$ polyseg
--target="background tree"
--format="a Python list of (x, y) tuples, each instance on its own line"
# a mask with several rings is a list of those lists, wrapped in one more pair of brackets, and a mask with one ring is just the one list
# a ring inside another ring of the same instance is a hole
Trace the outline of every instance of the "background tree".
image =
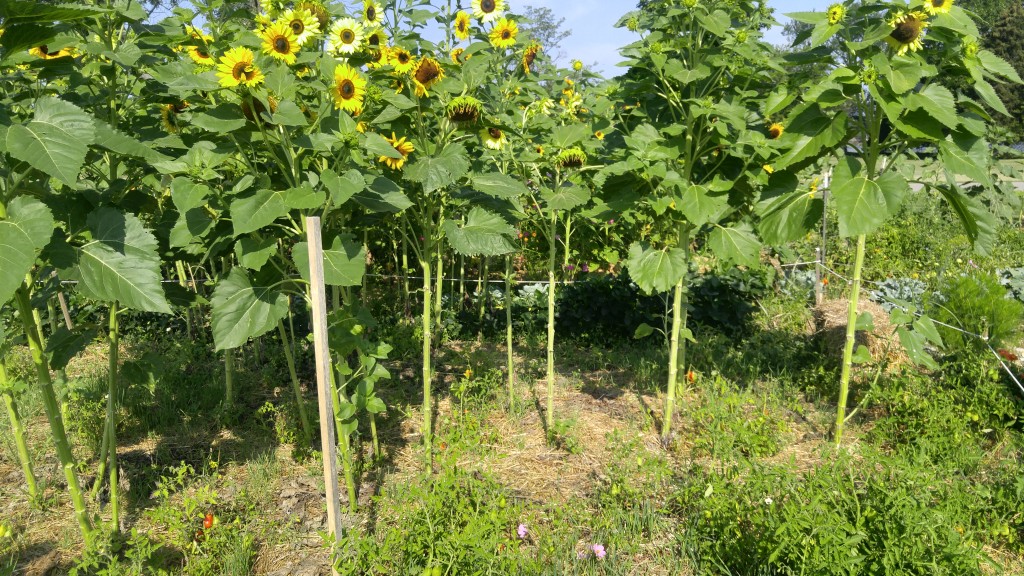
[(540, 43), (552, 61), (562, 59), (566, 56), (561, 47), (561, 42), (571, 35), (571, 29), (564, 28), (565, 18), (556, 16), (550, 8), (524, 5), (522, 9), (522, 14), (528, 21), (520, 24), (520, 30)]
[[(1024, 2), (1011, 2), (994, 23), (982, 42), (986, 47), (1012, 65), (1020, 75), (1024, 76)], [(1024, 134), (1024, 85), (1007, 83), (996, 86), (996, 90), (1009, 112), (1009, 116), (1003, 119), (1004, 125), (1012, 132), (1014, 141), (1022, 141)], [(990, 0), (984, 4), (991, 3), (995, 0)]]

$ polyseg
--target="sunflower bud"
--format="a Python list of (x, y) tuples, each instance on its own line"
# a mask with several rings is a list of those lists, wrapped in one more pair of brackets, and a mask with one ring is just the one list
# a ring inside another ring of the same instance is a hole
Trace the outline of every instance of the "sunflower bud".
[(576, 169), (583, 167), (586, 162), (587, 158), (586, 154), (578, 147), (573, 147), (561, 151), (555, 159), (555, 165), (561, 168)]
[(477, 99), (471, 96), (459, 96), (451, 101), (446, 108), (446, 114), (450, 121), (460, 126), (467, 126), (476, 123), (479, 119), (482, 113), (482, 103)]

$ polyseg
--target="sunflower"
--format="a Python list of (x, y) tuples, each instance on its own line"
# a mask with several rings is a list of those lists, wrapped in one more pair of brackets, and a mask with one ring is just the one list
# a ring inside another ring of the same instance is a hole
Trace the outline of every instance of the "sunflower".
[(161, 107), (161, 123), (166, 132), (173, 134), (177, 133), (179, 129), (177, 121), (178, 110), (174, 104), (167, 104)]
[(371, 52), (371, 56), (367, 63), (368, 69), (378, 69), (390, 62), (390, 50), (386, 45), (382, 45), (377, 49)]
[(233, 87), (241, 84), (250, 87), (263, 83), (264, 75), (254, 63), (254, 54), (249, 48), (237, 47), (229, 50), (220, 58), (220, 62), (217, 67), (217, 73), (222, 87)]
[(922, 38), (928, 25), (925, 14), (916, 11), (907, 13), (899, 11), (890, 19), (889, 23), (893, 28), (892, 32), (885, 39), (898, 55), (904, 55), (907, 51), (916, 52), (922, 48)]
[(295, 37), (296, 44), (301, 47), (310, 39), (320, 34), (320, 27), (319, 22), (313, 14), (308, 9), (302, 8), (303, 9), (296, 8), (283, 14), (281, 20), (287, 23)]
[(362, 13), (364, 25), (369, 26), (375, 26), (381, 24), (383, 20), (383, 12), (379, 4), (374, 0), (364, 0)]
[(929, 14), (933, 16), (942, 13), (948, 13), (953, 5), (954, 0), (924, 0), (924, 10)]
[(337, 21), (331, 28), (329, 40), (328, 50), (339, 54), (351, 54), (355, 53), (362, 43), (364, 32), (362, 25), (351, 18), (344, 18)]
[(398, 138), (393, 131), (391, 138), (384, 138), (401, 154), (401, 158), (394, 158), (387, 156), (380, 156), (378, 161), (384, 163), (390, 168), (397, 170), (401, 169), (409, 156), (415, 149), (412, 142), (408, 141), (406, 137)]
[(768, 174), (772, 174), (776, 171), (775, 170), (773, 166), (769, 164), (763, 164), (762, 169)]
[(475, 17), (485, 23), (498, 19), (504, 12), (506, 8), (505, 0), (472, 0), (472, 9)]
[(268, 55), (287, 64), (294, 64), (299, 48), (299, 43), (288, 22), (281, 20), (276, 22), (264, 30), (260, 35), (262, 39), (262, 49), (263, 53)]
[(599, 131), (595, 131), (594, 135), (596, 139), (604, 141), (603, 140), (605, 136), (604, 132), (603, 131), (597, 130)]
[(57, 51), (50, 51), (45, 44), (29, 49), (30, 54), (42, 59), (54, 59), (72, 55), (71, 49), (67, 48), (63, 48)]
[(295, 4), (295, 10), (307, 10), (317, 19), (320, 31), (326, 31), (330, 18), (329, 12), (324, 4), (321, 0), (301, 0)]
[(525, 49), (522, 60), (523, 69), (525, 74), (530, 74), (532, 65), (533, 65), (538, 53), (541, 51), (541, 46), (537, 43), (532, 43)]
[(450, 57), (453, 63), (457, 65), (462, 63), (465, 60), (461, 57), (464, 55), (465, 51), (463, 48), (459, 47), (453, 49), (450, 53)]
[(571, 63), (572, 68), (573, 70), (578, 72), (582, 70), (583, 68), (583, 62), (577, 59), (574, 59)]
[(356, 113), (361, 110), (364, 97), (366, 93), (367, 83), (366, 79), (362, 77), (356, 69), (347, 64), (341, 64), (335, 67), (334, 78), (334, 83), (332, 91), (336, 109), (341, 109), (351, 113)]
[(455, 98), (446, 106), (446, 115), (452, 122), (458, 125), (470, 125), (478, 121), (482, 113), (482, 105), (481, 101), (471, 96), (464, 95)]
[(834, 3), (828, 7), (826, 11), (827, 21), (829, 25), (835, 25), (840, 23), (846, 16), (846, 7), (841, 3)]
[(516, 37), (518, 33), (518, 27), (514, 21), (502, 17), (489, 34), (490, 43), (496, 48), (508, 48), (514, 46), (516, 42)]
[(963, 55), (966, 59), (976, 59), (979, 51), (980, 51), (980, 47), (976, 39), (972, 37), (968, 37), (963, 40), (961, 51)]
[(458, 39), (463, 41), (468, 39), (470, 34), (470, 29), (471, 23), (469, 14), (464, 11), (460, 11), (456, 14), (454, 30), (455, 34)]
[(377, 26), (365, 29), (364, 41), (367, 47), (373, 50), (377, 50), (381, 47), (387, 45), (387, 35), (381, 27)]
[(439, 81), (444, 78), (444, 72), (438, 61), (432, 58), (422, 58), (419, 62), (413, 74), (413, 78), (416, 96), (423, 97), (428, 95), (427, 91), (435, 84)]
[(586, 163), (587, 157), (585, 153), (578, 147), (574, 147), (563, 150), (559, 153), (555, 159), (556, 166), (563, 168), (580, 168)]
[(543, 145), (536, 145), (535, 147), (535, 151), (538, 155), (543, 156), (544, 154), (544, 149)]
[(480, 137), (484, 145), (488, 148), (494, 150), (500, 150), (507, 142), (506, 137), (502, 130), (495, 127), (491, 127), (483, 130), (480, 133)]
[(775, 140), (781, 137), (784, 132), (784, 126), (779, 123), (774, 123), (769, 126), (768, 130), (768, 134), (771, 139)]
[(206, 46), (187, 46), (187, 52), (190, 57), (196, 64), (209, 67), (215, 65), (215, 59), (210, 54)]
[(416, 66), (416, 60), (406, 49), (399, 47), (394, 47), (390, 49), (390, 61), (397, 74), (405, 74), (411, 72)]

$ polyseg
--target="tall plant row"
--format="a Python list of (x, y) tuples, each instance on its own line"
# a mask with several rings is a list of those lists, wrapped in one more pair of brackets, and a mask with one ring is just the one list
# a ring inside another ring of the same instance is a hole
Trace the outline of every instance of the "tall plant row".
[[(86, 540), (96, 529), (69, 440), (53, 376), (93, 339), (105, 339), (109, 360), (106, 414), (96, 489), (108, 478), (110, 529), (119, 530), (118, 465), (119, 317), (129, 311), (187, 316), (188, 330), (208, 330), (214, 352), (224, 353), (225, 410), (233, 410), (236, 351), (256, 339), (279, 339), (306, 448), (315, 441), (295, 354), (304, 343), (293, 316), (307, 305), (311, 288), (304, 217), (323, 219), (325, 283), (331, 286), (330, 336), (336, 421), (350, 506), (356, 503), (353, 435), (368, 421), (375, 458), (380, 455), (375, 418), (387, 410), (375, 387), (391, 377), (384, 364), (392, 348), (378, 340), (365, 298), (368, 245), (390, 246), (404, 276), (411, 258), (419, 269), (423, 455), (428, 470), (433, 465), (433, 397), (446, 264), (476, 259), (504, 271), (508, 402), (517, 396), (512, 301), (516, 280), (533, 270), (546, 280), (547, 316), (544, 422), (549, 433), (555, 426), (557, 290), (571, 266), (579, 229), (618, 222), (631, 242), (606, 247), (608, 265), (622, 263), (643, 291), (670, 294), (671, 314), (664, 333), (668, 362), (661, 436), (670, 441), (678, 391), (688, 370), (686, 344), (698, 337), (687, 320), (697, 252), (723, 265), (759, 266), (764, 247), (785, 244), (817, 226), (824, 207), (812, 173), (826, 163), (835, 166), (832, 190), (842, 236), (856, 239), (856, 251), (834, 439), (841, 441), (853, 364), (865, 354), (854, 347), (857, 303), (866, 236), (896, 214), (916, 175), (901, 175), (898, 159), (922, 146), (935, 147), (946, 184), (925, 183), (946, 201), (981, 251), (991, 242), (995, 219), (955, 176), (992, 188), (986, 131), (994, 113), (1006, 113), (992, 83), (1021, 81), (1009, 64), (979, 46), (972, 16), (953, 3), (849, 2), (790, 17), (811, 25), (786, 56), (763, 41), (763, 32), (775, 22), (763, 3), (750, 0), (654, 0), (620, 19), (637, 40), (622, 49), (626, 73), (606, 82), (577, 62), (558, 70), (503, 0), (452, 1), (262, 2), (258, 13), (224, 15), (220, 0), (198, 1), (153, 24), (138, 3), (118, 0), (78, 3), (8, 0), (0, 26), (0, 387), (31, 499), (40, 493), (16, 404), (27, 385), (8, 376), (7, 357), (15, 345), (27, 347), (76, 518)], [(108, 309), (104, 335), (88, 327), (43, 325), (41, 311), (63, 289)], [(927, 364), (926, 344), (942, 345), (930, 320), (918, 317), (900, 327), (900, 338), (914, 359)], [(539, 232), (536, 266), (518, 267), (515, 257), (526, 230)], [(202, 294), (193, 270), (212, 280), (212, 291)], [(407, 311), (414, 299), (405, 277), (402, 294)], [(490, 292), (486, 271), (477, 296)]]

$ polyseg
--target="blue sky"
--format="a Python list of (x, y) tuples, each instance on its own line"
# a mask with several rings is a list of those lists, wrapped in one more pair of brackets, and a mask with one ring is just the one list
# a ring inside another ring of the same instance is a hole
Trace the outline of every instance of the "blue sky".
[[(563, 41), (561, 48), (567, 59), (578, 58), (588, 65), (596, 63), (595, 69), (607, 77), (616, 76), (623, 71), (615, 66), (621, 59), (618, 53), (619, 48), (636, 40), (638, 36), (622, 28), (614, 28), (615, 24), (622, 15), (637, 6), (635, 0), (509, 0), (513, 12), (525, 5), (550, 8), (557, 16), (565, 18), (564, 27), (572, 31), (572, 35)], [(833, 0), (768, 0), (768, 4), (776, 10), (777, 19), (784, 21), (783, 13), (814, 10), (824, 11)], [(776, 45), (784, 42), (780, 26), (766, 33), (766, 40)]]

